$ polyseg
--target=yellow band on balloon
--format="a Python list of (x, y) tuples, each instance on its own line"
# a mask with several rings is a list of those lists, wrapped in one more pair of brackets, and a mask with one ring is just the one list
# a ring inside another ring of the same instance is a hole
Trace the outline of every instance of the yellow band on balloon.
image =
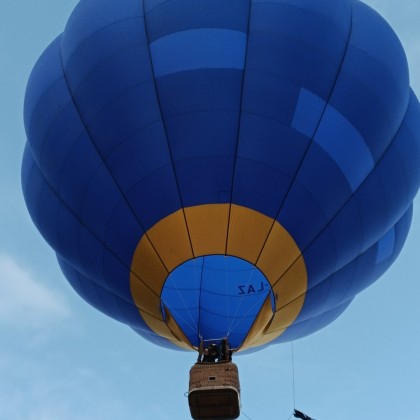
[(171, 316), (163, 317), (161, 306), (161, 295), (164, 284), (168, 276), (176, 267), (193, 258), (209, 255), (226, 255), (241, 258), (256, 266), (265, 276), (271, 285), (276, 304), (274, 314), (268, 301), (262, 306), (259, 314), (240, 349), (267, 344), (282, 334), (293, 322), (299, 314), (303, 305), (307, 288), (307, 276), (306, 267), (300, 251), (292, 237), (277, 221), (249, 208), (232, 204), (207, 204), (181, 209), (164, 218), (147, 231), (140, 240), (133, 256), (130, 280), (131, 293), (142, 317), (148, 326), (157, 334), (166, 338), (179, 347), (193, 349), (192, 345), (180, 331), (175, 321)]

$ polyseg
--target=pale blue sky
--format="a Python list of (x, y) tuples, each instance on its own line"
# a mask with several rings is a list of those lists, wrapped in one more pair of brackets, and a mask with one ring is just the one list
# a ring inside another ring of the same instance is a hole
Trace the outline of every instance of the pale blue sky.
[[(74, 293), (61, 274), (53, 253), (32, 224), (23, 201), (20, 185), (20, 165), (25, 139), (22, 117), (24, 91), (30, 71), (41, 52), (62, 30), (77, 0), (0, 0), (0, 353), (0, 420), (114, 420), (128, 418), (143, 420), (190, 419), (187, 400), (184, 396), (188, 386), (188, 370), (195, 360), (195, 354), (174, 352), (153, 346), (128, 329), (91, 308)], [(320, 420), (363, 420), (367, 419), (416, 420), (420, 419), (420, 365), (419, 361), (420, 333), (420, 198), (415, 203), (413, 224), (404, 250), (395, 264), (377, 283), (357, 297), (351, 306), (334, 324), (311, 336), (294, 343), (296, 407)], [(293, 408), (291, 344), (271, 347), (262, 352), (236, 358), (241, 376), (243, 419), (262, 420), (269, 419), (288, 420)], [(394, 28), (405, 47), (410, 66), (412, 88), (420, 95), (420, 2), (416, 0), (370, 0), (366, 2), (380, 12)]]

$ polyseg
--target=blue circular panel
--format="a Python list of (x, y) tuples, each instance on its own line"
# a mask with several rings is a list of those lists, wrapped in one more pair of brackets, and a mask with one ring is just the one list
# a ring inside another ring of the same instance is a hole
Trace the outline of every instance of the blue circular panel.
[(168, 277), (164, 285), (161, 297), (162, 303), (169, 311), (192, 344), (198, 346), (201, 336), (204, 340), (219, 339), (227, 336), (232, 347), (236, 348), (243, 342), (265, 300), (271, 291), (271, 286), (260, 270), (245, 260), (230, 256), (218, 255), (213, 255), (196, 258), (187, 261), (175, 269)]

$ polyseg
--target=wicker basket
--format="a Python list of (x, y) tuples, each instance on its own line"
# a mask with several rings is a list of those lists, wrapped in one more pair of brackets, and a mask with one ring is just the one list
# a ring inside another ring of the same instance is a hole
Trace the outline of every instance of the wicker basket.
[(193, 418), (197, 420), (206, 419), (236, 419), (240, 414), (240, 388), (238, 370), (237, 366), (231, 362), (220, 362), (216, 363), (197, 363), (191, 368), (190, 373), (189, 392), (188, 396), (191, 414)]

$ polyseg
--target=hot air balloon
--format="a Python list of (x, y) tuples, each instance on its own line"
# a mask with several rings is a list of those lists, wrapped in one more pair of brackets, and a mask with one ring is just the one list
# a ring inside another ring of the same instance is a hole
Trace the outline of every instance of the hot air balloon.
[(382, 275), (399, 255), (408, 233), (412, 215), (412, 203), (420, 184), (420, 106), (410, 86), (406, 57), (401, 44), (389, 25), (373, 10), (358, 0), (229, 0), (81, 0), (73, 12), (63, 33), (54, 40), (36, 63), (27, 86), (24, 115), (27, 138), (22, 167), (22, 183), (26, 203), (34, 223), (55, 252), (62, 271), (76, 292), (92, 306), (129, 326), (148, 341), (173, 349), (197, 350), (201, 343), (226, 337), (233, 351), (254, 351), (275, 343), (294, 340), (312, 333), (332, 322), (348, 307), (354, 297)]

